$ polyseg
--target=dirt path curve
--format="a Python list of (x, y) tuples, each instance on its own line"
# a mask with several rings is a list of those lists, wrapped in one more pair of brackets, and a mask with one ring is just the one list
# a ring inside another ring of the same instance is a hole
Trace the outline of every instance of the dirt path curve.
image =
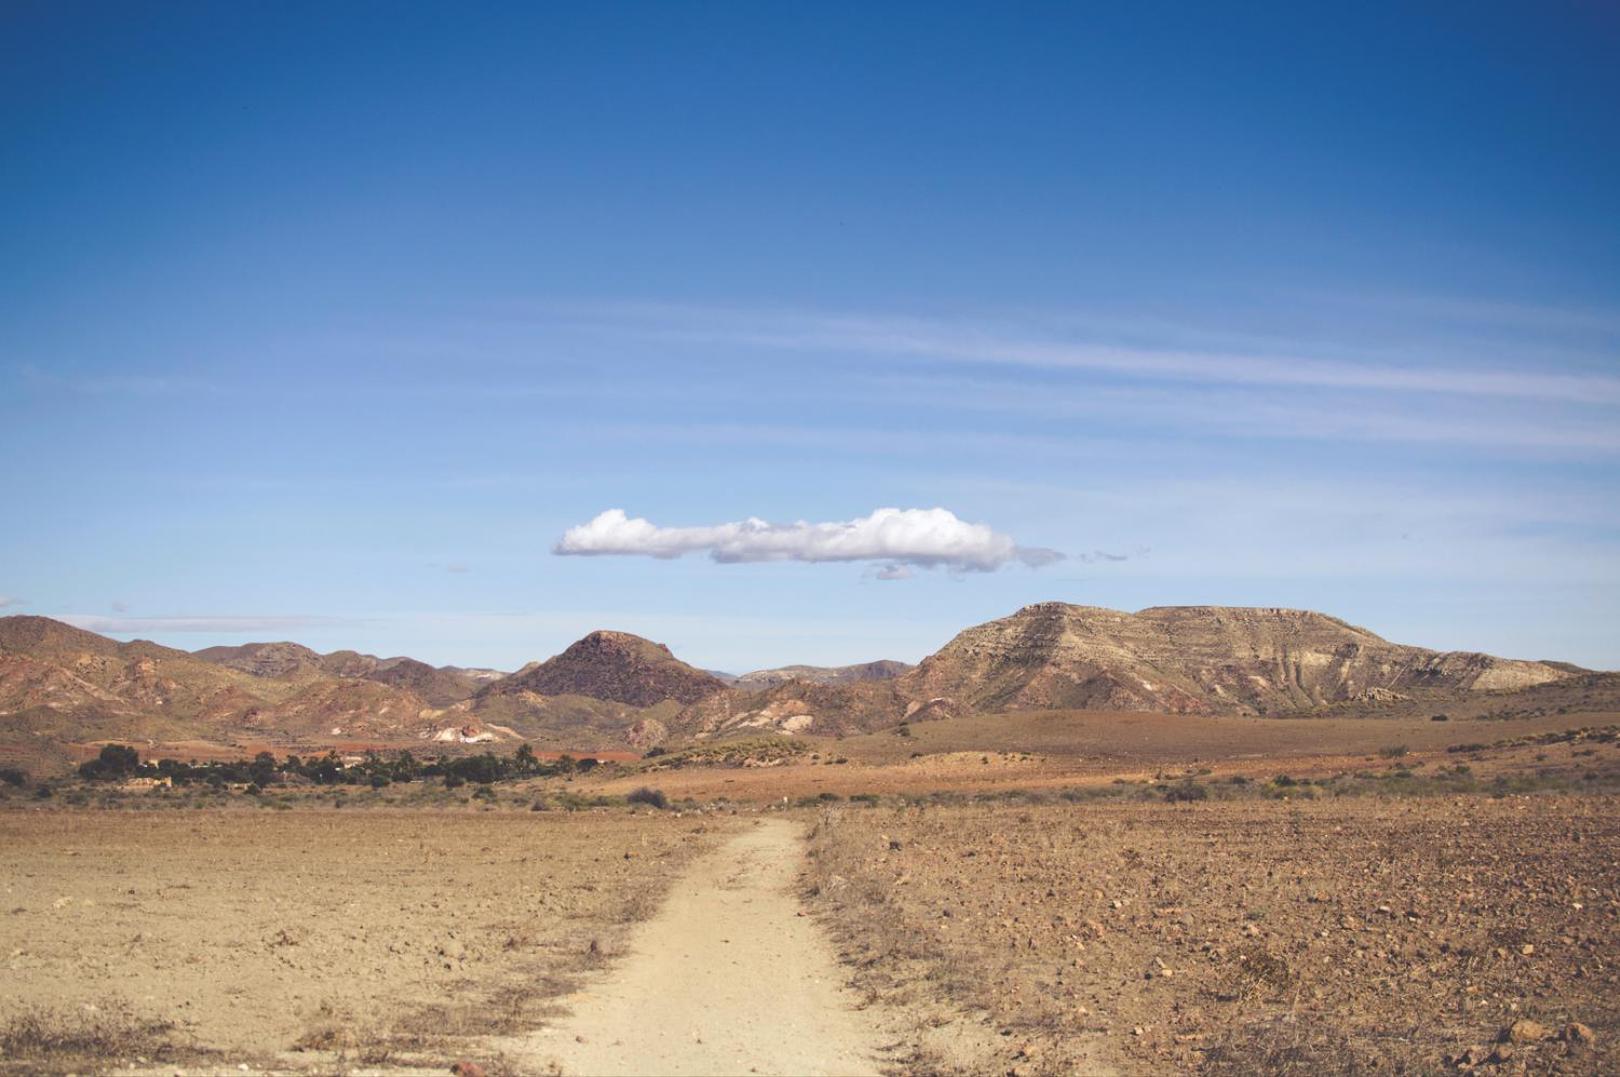
[(882, 1036), (875, 1020), (856, 1010), (831, 946), (801, 907), (791, 888), (803, 856), (802, 827), (786, 820), (764, 820), (699, 860), (674, 887), (662, 911), (635, 931), (629, 954), (601, 980), (562, 1002), (572, 1014), (524, 1042), (525, 1061), (555, 1072), (598, 1075), (754, 1074), (875, 1075)]

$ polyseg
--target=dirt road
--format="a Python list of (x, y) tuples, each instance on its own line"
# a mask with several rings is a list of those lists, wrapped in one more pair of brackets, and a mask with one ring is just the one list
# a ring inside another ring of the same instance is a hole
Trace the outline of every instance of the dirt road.
[(856, 1009), (830, 945), (803, 911), (791, 888), (803, 854), (800, 825), (783, 820), (766, 820), (697, 861), (675, 886), (663, 910), (635, 932), (629, 954), (600, 981), (564, 1001), (572, 1015), (525, 1040), (520, 1051), (526, 1067), (575, 1074), (875, 1074), (883, 1036), (874, 1019)]

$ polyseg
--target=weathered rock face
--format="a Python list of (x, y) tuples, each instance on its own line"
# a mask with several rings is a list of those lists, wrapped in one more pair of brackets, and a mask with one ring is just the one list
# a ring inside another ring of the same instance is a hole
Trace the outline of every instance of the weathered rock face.
[(981, 711), (1056, 708), (1165, 711), (1173, 713), (1282, 713), (1365, 696), (1369, 693), (1421, 689), (1476, 690), (1525, 687), (1569, 677), (1569, 670), (1544, 663), (1507, 660), (1475, 653), (1434, 651), (1389, 643), (1372, 633), (1321, 613), (1271, 608), (1159, 607), (1132, 613), (1059, 603), (1043, 603), (965, 631), (896, 684), (910, 698), (950, 697)]
[(899, 722), (907, 713), (908, 701), (895, 690), (893, 679), (838, 685), (819, 684), (801, 680), (790, 680), (759, 691), (748, 691), (740, 686), (707, 698), (682, 710), (668, 725), (670, 734), (700, 738), (747, 732), (801, 734), (832, 736), (877, 730)]
[(545, 696), (575, 695), (646, 708), (667, 700), (690, 704), (726, 689), (723, 681), (676, 659), (667, 647), (627, 633), (598, 630), (578, 641), (559, 655), (481, 688), (479, 698), (525, 691)]

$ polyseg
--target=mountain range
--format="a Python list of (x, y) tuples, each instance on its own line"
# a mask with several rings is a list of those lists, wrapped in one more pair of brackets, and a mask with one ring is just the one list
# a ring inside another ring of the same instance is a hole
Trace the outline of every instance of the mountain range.
[(889, 660), (842, 667), (786, 666), (724, 679), (680, 661), (665, 646), (624, 632), (594, 631), (555, 656), (508, 673), (342, 651), (324, 654), (291, 642), (254, 643), (188, 652), (143, 641), (119, 642), (41, 616), (0, 617), (0, 752), (29, 744), (105, 741), (298, 744), (529, 741), (546, 747), (599, 750), (747, 733), (844, 735), (953, 714), (1062, 709), (1226, 715), (1293, 715), (1333, 707), (1438, 701), (1590, 681), (1591, 672), (1561, 662), (1516, 660), (1400, 645), (1324, 613), (1273, 608), (1161, 607), (1130, 613), (1052, 601), (967, 629), (915, 667)]

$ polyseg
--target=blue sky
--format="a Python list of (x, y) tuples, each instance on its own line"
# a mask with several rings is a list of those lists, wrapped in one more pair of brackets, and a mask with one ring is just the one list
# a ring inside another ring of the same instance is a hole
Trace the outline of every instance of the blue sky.
[[(600, 626), (641, 632), (714, 669), (923, 656), (963, 627), (1048, 598), (1125, 608), (1200, 602), (1321, 608), (1405, 642), (1620, 667), (1620, 19), (1609, 4), (1248, 5), (1239, 13), (1179, 5), (380, 5), (9, 3), (0, 18), (0, 603), (187, 648), (265, 638), (513, 668)], [(701, 543), (681, 558), (555, 555), (562, 534), (614, 508), (663, 528), (858, 521), (881, 508), (944, 509), (1012, 544), (1069, 555), (1053, 565), (711, 559)]]

